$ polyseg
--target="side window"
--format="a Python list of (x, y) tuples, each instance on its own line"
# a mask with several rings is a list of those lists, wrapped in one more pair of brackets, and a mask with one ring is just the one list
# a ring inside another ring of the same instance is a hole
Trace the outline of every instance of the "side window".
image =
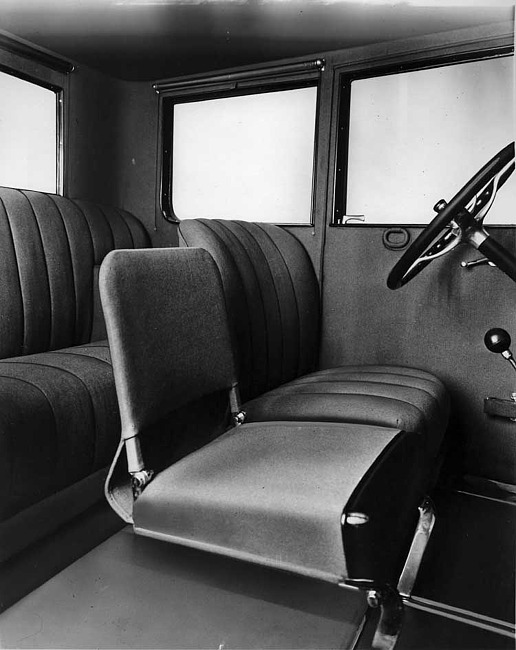
[(0, 166), (0, 185), (55, 193), (59, 191), (59, 89), (46, 87), (4, 72), (0, 72)]
[[(349, 114), (349, 130), (348, 151), (341, 143), (336, 191), (335, 222), (358, 224), (426, 224), (435, 216), (432, 208), (441, 197), (449, 201), (477, 170), (515, 138), (513, 57), (501, 57), (366, 78), (347, 79), (344, 84), (342, 114)], [(513, 207), (516, 199), (516, 179), (514, 174), (499, 194), (486, 220), (487, 224), (516, 224)]]
[(179, 220), (198, 217), (270, 222), (285, 224), (310, 224), (312, 219), (312, 196), (316, 123), (317, 86), (313, 85), (308, 87), (257, 92), (195, 101), (176, 101), (168, 106), (171, 129), (163, 136), (171, 140), (168, 150), (169, 162), (164, 160), (162, 185), (165, 191), (161, 202), (167, 202), (171, 217)]

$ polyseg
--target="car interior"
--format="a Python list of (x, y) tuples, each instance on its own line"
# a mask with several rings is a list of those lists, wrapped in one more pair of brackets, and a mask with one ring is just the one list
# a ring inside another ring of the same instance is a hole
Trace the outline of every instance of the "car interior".
[(299, 648), (489, 650), (512, 648), (515, 640), (516, 402), (515, 319), (516, 231), (514, 3), (374, 2), (339, 0), (0, 0), (0, 486), (0, 648)]

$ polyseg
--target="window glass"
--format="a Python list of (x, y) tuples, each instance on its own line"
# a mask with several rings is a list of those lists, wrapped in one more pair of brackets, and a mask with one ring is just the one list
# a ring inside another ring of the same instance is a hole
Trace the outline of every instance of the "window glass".
[(56, 95), (54, 91), (5, 73), (0, 72), (0, 185), (55, 193), (57, 189), (57, 106)]
[(180, 219), (200, 217), (295, 224), (307, 224), (311, 222), (312, 189), (317, 93), (316, 87), (296, 89), (176, 104), (174, 108), (172, 170), (172, 202), (174, 215)]
[[(515, 138), (513, 81), (514, 76), (512, 56), (352, 81), (351, 100), (346, 215), (364, 215), (364, 223), (428, 223), (434, 216), (433, 207), (441, 197), (448, 200), (493, 156)], [(516, 178), (515, 173), (500, 191), (486, 221), (487, 225), (515, 223)]]

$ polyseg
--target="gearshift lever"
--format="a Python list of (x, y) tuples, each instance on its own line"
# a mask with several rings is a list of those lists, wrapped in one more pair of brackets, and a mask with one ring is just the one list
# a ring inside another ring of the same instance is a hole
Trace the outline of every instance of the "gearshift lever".
[[(501, 328), (492, 328), (485, 333), (484, 342), (488, 350), (494, 353), (498, 353), (508, 360), (516, 372), (516, 362), (510, 349), (511, 342), (511, 338), (508, 332)], [(516, 391), (511, 394), (511, 400), (489, 397), (484, 399), (484, 410), (487, 414), (495, 416), (508, 418), (516, 423)]]
[(511, 342), (511, 338), (508, 332), (501, 328), (492, 328), (485, 333), (484, 342), (488, 350), (494, 353), (499, 353), (511, 363), (512, 367), (516, 370), (516, 362), (510, 349)]

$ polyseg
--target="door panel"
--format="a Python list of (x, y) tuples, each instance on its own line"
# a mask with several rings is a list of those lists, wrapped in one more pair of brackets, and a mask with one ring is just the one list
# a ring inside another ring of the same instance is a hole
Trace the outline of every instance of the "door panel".
[[(382, 242), (383, 227), (328, 227), (324, 252), (321, 368), (353, 363), (380, 363), (416, 366), (433, 372), (445, 382), (452, 396), (453, 423), (449, 433), (450, 451), (455, 454), (461, 472), (512, 484), (516, 483), (516, 423), (483, 414), (484, 398), (490, 396), (509, 398), (516, 389), (516, 373), (502, 357), (488, 352), (483, 343), (484, 334), (491, 327), (504, 327), (516, 339), (515, 299), (516, 285), (496, 268), (484, 265), (467, 271), (460, 266), (460, 261), (482, 257), (470, 247), (461, 246), (443, 258), (434, 261), (406, 286), (396, 291), (389, 290), (386, 285), (387, 274), (403, 252), (386, 250)], [(498, 228), (493, 231), (495, 238), (512, 251), (516, 251), (516, 229)], [(411, 228), (411, 242), (421, 229)]]

